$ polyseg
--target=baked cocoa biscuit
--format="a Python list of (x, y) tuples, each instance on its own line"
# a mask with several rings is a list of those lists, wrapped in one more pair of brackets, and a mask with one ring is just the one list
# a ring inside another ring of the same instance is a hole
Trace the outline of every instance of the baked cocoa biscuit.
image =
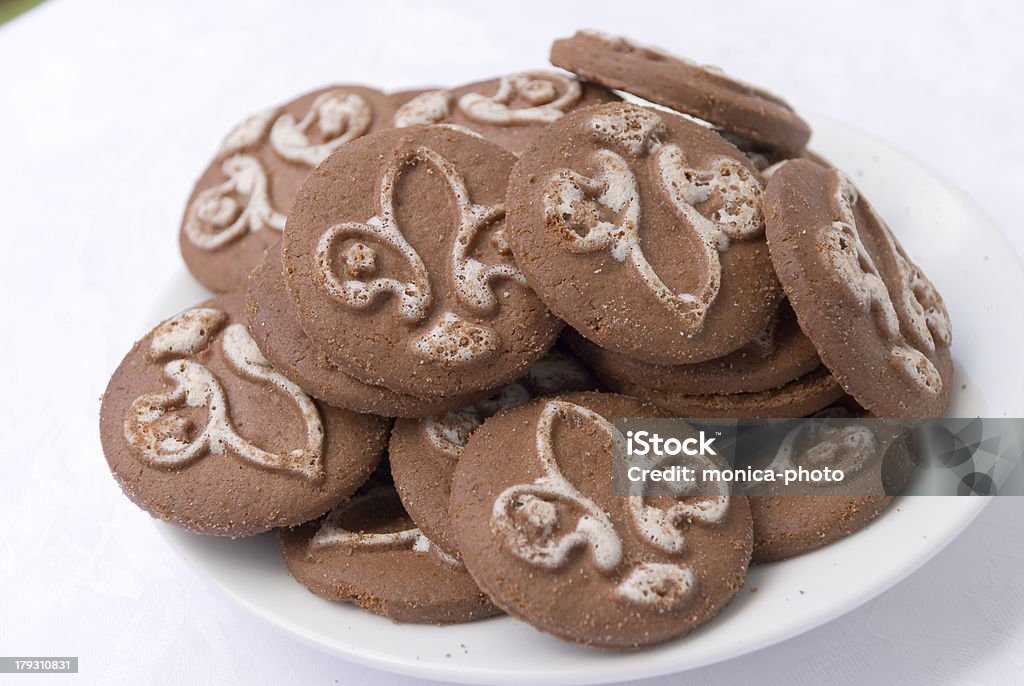
[(448, 509), (453, 475), (461, 452), (472, 432), (488, 417), (499, 411), (523, 404), (538, 396), (596, 389), (597, 381), (574, 356), (555, 347), (543, 358), (534, 364), (525, 375), (486, 399), (458, 410), (417, 420), (401, 419), (395, 422), (389, 444), (390, 464), (396, 487), (407, 511), (422, 531), (448, 553), (459, 556), (458, 548), (451, 526)]
[(951, 327), (943, 300), (921, 270), (911, 262), (883, 222), (844, 174), (804, 159), (784, 163), (771, 175), (764, 201), (772, 260), (804, 332), (813, 341), (823, 361), (846, 391), (871, 413), (885, 417), (937, 417), (946, 410), (953, 382), (953, 367), (950, 353)]
[(791, 308), (784, 300), (775, 318), (763, 333), (745, 346), (724, 357), (705, 362), (686, 365), (659, 365), (645, 362), (600, 347), (584, 338), (569, 327), (561, 335), (579, 356), (603, 376), (665, 392), (698, 395), (758, 392), (780, 387), (820, 367), (821, 363), (812, 344), (800, 330)]
[(823, 365), (781, 387), (760, 392), (725, 394), (692, 395), (654, 389), (599, 375), (606, 384), (615, 391), (633, 396), (662, 408), (675, 416), (687, 418), (736, 418), (743, 419), (766, 418), (791, 418), (804, 417), (831, 405), (844, 395), (843, 389)]
[(704, 120), (722, 129), (769, 148), (794, 153), (801, 151), (811, 136), (810, 126), (795, 113), (790, 105), (775, 95), (726, 75), (716, 67), (700, 65), (657, 48), (640, 44), (629, 39), (595, 31), (579, 31), (573, 37), (554, 41), (551, 52), (551, 63), (605, 87), (622, 90), (649, 101)]
[(384, 452), (388, 425), (384, 419), (318, 404), (268, 363), (244, 326), (242, 294), (224, 294), (166, 320), (134, 345), (113, 375), (102, 399), (100, 426), (103, 449), (112, 472), (130, 499), (154, 516), (200, 533), (236, 536), (252, 535), (275, 527), (297, 524), (322, 515), (354, 492), (368, 477)]
[[(914, 464), (909, 444), (909, 433), (898, 423), (873, 420), (861, 424), (850, 421), (839, 423), (798, 423), (778, 441), (761, 441), (753, 450), (766, 453), (759, 466), (780, 472), (801, 467), (812, 470), (826, 468), (843, 470), (844, 479), (838, 483), (816, 482), (786, 486), (773, 481), (748, 490), (754, 525), (754, 563), (781, 560), (815, 550), (860, 530), (876, 517), (908, 483)], [(874, 419), (849, 398), (812, 416), (816, 419)], [(760, 462), (756, 453), (750, 457), (754, 463)]]
[(693, 363), (721, 357), (747, 344), (767, 327), (782, 295), (763, 238), (760, 177), (748, 158), (714, 132), (677, 115), (625, 103), (612, 103), (576, 111), (552, 124), (516, 164), (509, 187), (509, 242), (526, 279), (552, 311), (597, 345), (649, 362), (664, 364)]
[(284, 264), (288, 288), (295, 300), (300, 325), (336, 364), (361, 381), (417, 396), (462, 395), (498, 387), (518, 377), (550, 348), (562, 326), (527, 286), (505, 241), (505, 191), (514, 156), (491, 142), (445, 127), (420, 126), (379, 132), (347, 144), (312, 172), (299, 192), (284, 235)]
[(353, 602), (366, 610), (402, 622), (446, 624), (469, 621), (499, 614), (499, 610), (483, 595), (461, 563), (438, 548), (412, 523), (393, 488), (375, 484), (339, 506), (324, 519), (292, 529), (281, 529), (280, 535), (283, 557), (292, 576), (315, 594), (330, 600)]
[(279, 244), (270, 247), (264, 258), (250, 276), (247, 301), (248, 326), (259, 348), (275, 367), (309, 394), (331, 405), (359, 412), (391, 417), (422, 417), (454, 410), (480, 399), (486, 392), (444, 398), (437, 396), (425, 398), (394, 392), (384, 387), (363, 383), (341, 370), (322, 349), (311, 341), (299, 324), (294, 313), (294, 304), (286, 289)]
[(521, 154), (547, 125), (575, 109), (620, 99), (602, 86), (579, 81), (571, 75), (549, 71), (536, 70), (511, 74), (451, 89), (437, 89), (424, 92), (411, 99), (396, 112), (393, 123), (397, 127), (437, 124), (456, 126), (482, 136), (516, 154)]
[(612, 492), (612, 467), (613, 453), (626, 443), (610, 422), (613, 418), (662, 416), (656, 409), (624, 396), (590, 393), (544, 398), (491, 417), (471, 435), (456, 469), (450, 508), (456, 537), (465, 562), (475, 580), (500, 608), (538, 628), (570, 641), (611, 649), (635, 649), (681, 636), (715, 616), (742, 586), (752, 545), (751, 522), (745, 497), (648, 498), (615, 496)]
[(243, 288), (249, 273), (261, 259), (265, 249), (279, 238), (296, 192), (309, 171), (339, 146), (372, 131), (390, 126), (391, 119), (400, 102), (374, 89), (346, 85), (328, 87), (305, 94), (287, 103), (253, 114), (238, 125), (226, 136), (214, 159), (198, 180), (188, 202), (179, 235), (181, 253), (190, 272), (205, 286), (219, 292)]
[(756, 496), (748, 498), (754, 525), (754, 542), (753, 563), (765, 563), (794, 557), (822, 547), (862, 529), (881, 513), (892, 500), (890, 496)]

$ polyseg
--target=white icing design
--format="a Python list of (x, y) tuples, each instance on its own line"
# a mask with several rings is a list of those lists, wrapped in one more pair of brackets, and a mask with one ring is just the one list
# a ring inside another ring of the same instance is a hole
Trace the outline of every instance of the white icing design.
[[(388, 167), (380, 183), (378, 198), (378, 214), (363, 223), (349, 222), (333, 225), (324, 232), (318, 242), (316, 256), (325, 287), (329, 293), (343, 304), (354, 309), (367, 309), (381, 296), (390, 293), (399, 299), (401, 314), (407, 321), (418, 322), (426, 317), (432, 300), (429, 278), (426, 267), (418, 253), (402, 234), (395, 219), (394, 196), (402, 169), (418, 160), (416, 154), (412, 153)], [(333, 248), (336, 242), (347, 239), (362, 239), (388, 246), (400, 255), (412, 274), (412, 280), (404, 281), (387, 277), (376, 277), (375, 250), (358, 241), (354, 252), (351, 248), (343, 254), (342, 265), (346, 272), (344, 280), (337, 277), (333, 263)]]
[(211, 308), (192, 308), (162, 323), (155, 329), (152, 337), (149, 355), (151, 359), (160, 360), (170, 357), (185, 357), (193, 355), (206, 348), (212, 339), (227, 320), (227, 315), (219, 310)]
[(423, 92), (402, 105), (396, 112), (393, 122), (395, 128), (400, 128), (418, 125), (431, 125), (439, 123), (448, 117), (450, 113), (450, 95), (448, 91), (441, 90)]
[[(949, 319), (942, 301), (931, 284), (906, 258), (881, 219), (875, 215), (886, 249), (891, 251), (897, 267), (897, 298), (903, 314), (902, 322), (888, 290), (871, 255), (860, 238), (854, 210), (859, 198), (858, 190), (846, 175), (837, 172), (838, 181), (834, 199), (839, 212), (839, 220), (834, 222), (825, 235), (826, 256), (851, 293), (865, 311), (872, 312), (879, 333), (890, 347), (889, 358), (892, 365), (923, 392), (933, 395), (939, 394), (943, 387), (941, 376), (926, 354), (935, 352), (935, 341), (947, 346), (951, 339)], [(914, 345), (904, 336), (903, 329), (907, 331)]]
[(218, 152), (218, 157), (223, 157), (233, 154), (262, 141), (272, 120), (279, 110), (271, 108), (253, 114), (234, 127), (224, 139)]
[(653, 152), (661, 146), (660, 137), (663, 133), (664, 126), (660, 116), (653, 112), (635, 106), (619, 109), (610, 113), (595, 115), (588, 124), (595, 137), (607, 144), (620, 146), (633, 155), (640, 155), (646, 152)]
[[(556, 422), (575, 421), (606, 436), (611, 450), (622, 450), (624, 438), (607, 419), (589, 409), (562, 400), (551, 400), (542, 408), (535, 433), (536, 451), (543, 473), (531, 482), (509, 486), (496, 498), (491, 511), (491, 531), (502, 539), (513, 554), (530, 564), (550, 571), (568, 564), (570, 555), (578, 547), (589, 551), (594, 565), (601, 573), (612, 574), (621, 567), (623, 560), (623, 543), (608, 514), (567, 480), (558, 466), (554, 437)], [(694, 503), (678, 501), (667, 511), (644, 504), (642, 497), (629, 498), (629, 512), (644, 540), (663, 551), (674, 554), (683, 551), (682, 527), (694, 522), (711, 524), (720, 522), (728, 512), (728, 496), (717, 497)], [(657, 606), (662, 609), (676, 608), (687, 600), (696, 583), (692, 570), (681, 562), (673, 564), (641, 563), (630, 568), (615, 589), (616, 595), (632, 603)], [(575, 526), (564, 520), (576, 517)]]
[(492, 327), (471, 323), (458, 315), (449, 311), (445, 312), (441, 320), (419, 337), (413, 341), (413, 348), (424, 357), (435, 363), (452, 366), (473, 361), (480, 361), (488, 359), (494, 355), (500, 347), (501, 339)]
[[(867, 426), (848, 425), (834, 426), (819, 422), (814, 422), (808, 425), (800, 425), (786, 434), (769, 468), (780, 475), (787, 470), (794, 470), (801, 466), (811, 469), (828, 467), (842, 470), (846, 477), (860, 471), (879, 454), (879, 446), (875, 433)], [(814, 481), (815, 486), (826, 486), (826, 481)]]
[(223, 162), (222, 169), (228, 180), (218, 185), (201, 191), (187, 210), (184, 231), (191, 243), (203, 250), (212, 251), (238, 239), (249, 233), (266, 229), (283, 230), (286, 217), (272, 207), (266, 174), (259, 160), (252, 156), (240, 154), (230, 157)]
[[(303, 118), (299, 121), (290, 113), (283, 113), (276, 119), (270, 132), (270, 144), (277, 154), (286, 159), (315, 167), (340, 146), (365, 134), (372, 124), (373, 114), (370, 105), (359, 95), (336, 89), (323, 93), (316, 98)], [(324, 142), (311, 143), (311, 130), (317, 130)]]
[[(504, 218), (504, 205), (474, 205), (461, 174), (450, 161), (430, 148), (416, 147), (405, 152), (388, 166), (381, 181), (378, 199), (378, 214), (363, 223), (349, 222), (328, 227), (318, 242), (316, 256), (325, 287), (329, 293), (344, 305), (354, 309), (366, 309), (388, 292), (399, 298), (402, 317), (416, 326), (427, 318), (433, 299), (428, 272), (420, 255), (404, 236), (395, 218), (395, 194), (399, 178), (404, 169), (415, 164), (426, 164), (444, 180), (456, 208), (458, 224), (451, 249), (451, 283), (456, 301), (472, 314), (479, 316), (491, 315), (499, 308), (493, 282), (503, 280), (525, 285), (521, 272), (510, 263), (487, 265), (476, 257), (477, 241), (482, 230)], [(488, 326), (471, 322), (449, 309), (427, 331), (411, 341), (412, 349), (425, 358), (437, 363), (455, 365), (488, 359), (500, 349), (501, 341), (496, 331)], [(413, 277), (408, 281), (376, 276), (376, 253), (367, 242), (385, 244), (400, 255)], [(335, 270), (335, 244), (350, 240), (356, 241), (339, 255), (344, 277), (340, 279)], [(500, 254), (508, 254), (500, 228), (491, 236)]]
[[(495, 95), (487, 96), (474, 92), (461, 96), (455, 105), (467, 118), (479, 124), (507, 126), (550, 123), (560, 118), (582, 98), (582, 90), (578, 81), (572, 77), (548, 71), (531, 71), (502, 76)], [(419, 125), (430, 125), (442, 123), (452, 115), (452, 93), (446, 90), (435, 90), (423, 93), (413, 98), (398, 109), (393, 119), (395, 128)], [(509, 106), (518, 96), (531, 106), (518, 108)], [(459, 130), (479, 137), (477, 133), (458, 125), (449, 125)]]
[(353, 507), (373, 498), (380, 497), (385, 489), (375, 489), (355, 496), (337, 507), (323, 519), (317, 532), (312, 538), (309, 545), (311, 551), (327, 548), (337, 547), (353, 550), (387, 550), (404, 549), (423, 554), (434, 554), (443, 562), (454, 567), (461, 567), (462, 563), (430, 540), (418, 527), (393, 532), (375, 533), (371, 532), (363, 533), (350, 531), (341, 525), (343, 518)]
[(673, 564), (655, 563), (642, 563), (633, 568), (616, 589), (616, 593), (623, 598), (636, 604), (653, 606), (660, 609), (670, 609), (678, 607), (685, 603), (696, 583), (693, 573), (689, 568)]
[[(708, 171), (690, 167), (682, 150), (674, 145), (665, 145), (658, 139), (663, 124), (657, 115), (641, 108), (629, 108), (620, 112), (595, 116), (590, 123), (591, 129), (600, 140), (626, 149), (631, 155), (652, 154), (662, 193), (699, 240), (704, 272), (703, 284), (692, 293), (676, 293), (664, 283), (642, 251), (639, 232), (641, 214), (640, 195), (636, 179), (626, 158), (609, 148), (599, 149), (593, 156), (601, 171), (595, 179), (567, 169), (558, 170), (549, 181), (543, 196), (547, 225), (559, 226), (568, 250), (577, 253), (607, 252), (618, 262), (630, 261), (643, 282), (657, 299), (677, 314), (686, 333), (695, 334), (701, 330), (708, 310), (719, 292), (721, 275), (720, 252), (727, 250), (731, 239), (740, 240), (755, 237), (765, 230), (761, 210), (761, 182), (739, 162), (728, 158), (716, 158)], [(714, 201), (718, 208), (708, 218), (694, 206)]]
[[(320, 479), (323, 475), (322, 457), (323, 429), (318, 411), (312, 400), (297, 386), (270, 366), (243, 325), (231, 323), (220, 335), (220, 345), (230, 366), (241, 376), (252, 380), (269, 382), (293, 401), (304, 423), (306, 443), (304, 447), (281, 453), (267, 451), (240, 436), (232, 425), (227, 397), (218, 379), (202, 364), (190, 358), (206, 349), (228, 319), (224, 313), (211, 308), (197, 308), (184, 312), (158, 327), (152, 339), (149, 355), (155, 361), (168, 360), (163, 367), (164, 375), (175, 384), (169, 392), (143, 395), (132, 403), (125, 416), (124, 433), (127, 442), (140, 453), (143, 460), (158, 466), (182, 467), (206, 454), (222, 454), (229, 449), (245, 460), (268, 469), (294, 472), (310, 479)], [(172, 412), (183, 407), (196, 408), (206, 407), (208, 414), (206, 425), (197, 437), (189, 438), (192, 422)]]
[(718, 483), (719, 496), (676, 502), (666, 510), (645, 503), (643, 496), (629, 496), (630, 513), (637, 531), (653, 546), (669, 553), (681, 553), (685, 548), (685, 539), (683, 528), (686, 524), (696, 523), (711, 525), (717, 524), (724, 520), (728, 513), (729, 503), (728, 489), (726, 485)]
[(473, 405), (439, 415), (429, 417), (424, 420), (424, 429), (431, 446), (457, 459), (473, 431), (481, 425), (484, 419), (502, 410), (524, 404), (533, 398), (533, 394), (522, 383), (515, 381), (504, 386), (495, 394)]
[[(479, 93), (467, 93), (458, 100), (458, 107), (467, 117), (479, 123), (502, 126), (550, 123), (559, 119), (580, 100), (582, 93), (581, 86), (575, 78), (557, 73), (545, 71), (530, 71), (502, 76), (497, 91), (493, 96), (485, 96)], [(518, 97), (529, 103), (530, 107), (516, 108), (509, 106)]]
[[(531, 483), (511, 486), (499, 494), (492, 507), (491, 530), (503, 538), (513, 554), (530, 563), (546, 569), (556, 569), (566, 564), (570, 553), (577, 547), (589, 549), (596, 567), (603, 572), (613, 571), (620, 564), (622, 557), (622, 543), (608, 515), (598, 505), (578, 491), (562, 474), (558, 466), (553, 440), (554, 422), (574, 419), (592, 424), (614, 441), (615, 430), (608, 421), (590, 409), (566, 402), (552, 400), (545, 405), (537, 422), (536, 451), (544, 473)], [(569, 510), (578, 517), (575, 527), (567, 533), (561, 532), (559, 538), (554, 538), (559, 522), (559, 509)]]

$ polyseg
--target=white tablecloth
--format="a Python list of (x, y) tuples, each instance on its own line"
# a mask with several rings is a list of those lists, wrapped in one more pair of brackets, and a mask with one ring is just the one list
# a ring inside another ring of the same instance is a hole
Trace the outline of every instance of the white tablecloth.
[[(100, 455), (95, 410), (109, 373), (149, 321), (153, 293), (181, 269), (176, 243), (177, 222), (190, 186), (227, 128), (247, 112), (326, 82), (362, 81), (391, 88), (434, 83), (455, 83), (545, 63), (550, 39), (592, 25), (672, 48), (777, 90), (799, 107), (831, 114), (891, 140), (937, 169), (985, 206), (1020, 251), (1024, 247), (1019, 208), (1024, 184), (1023, 9), (1010, 3), (859, 2), (691, 3), (456, 3), (134, 2), (53, 0), (0, 30), (0, 272), (4, 310), (0, 360), (0, 655), (79, 655), (82, 675), (51, 680), (82, 683), (149, 684), (201, 679), (206, 683), (413, 684), (415, 680), (366, 669), (307, 649), (234, 608), (186, 568), (143, 515), (121, 496)], [(867, 605), (807, 635), (758, 653), (690, 673), (685, 680), (695, 684), (1020, 684), (1024, 673), (1024, 499), (1000, 498), (951, 546), (915, 575)]]

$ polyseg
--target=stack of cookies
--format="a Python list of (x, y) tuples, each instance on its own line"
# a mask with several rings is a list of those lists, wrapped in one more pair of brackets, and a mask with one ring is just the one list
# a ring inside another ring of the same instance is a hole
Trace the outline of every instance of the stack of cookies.
[(584, 31), (554, 44), (551, 62), (571, 73), (528, 71), (459, 87), (388, 93), (360, 86), (330, 86), (251, 116), (229, 133), (189, 200), (180, 231), (181, 252), (191, 272), (217, 295), (163, 322), (133, 347), (113, 376), (101, 403), (101, 434), (108, 463), (128, 497), (155, 516), (202, 534), (247, 536), (278, 529), (285, 565), (312, 592), (403, 621), (451, 624), (505, 612), (564, 639), (610, 649), (636, 649), (683, 635), (716, 615), (742, 587), (748, 564), (799, 555), (861, 528), (886, 506), (887, 497), (628, 497), (612, 495), (612, 465), (618, 441), (611, 420), (623, 417), (802, 417), (825, 411), (892, 417), (934, 417), (945, 411), (952, 383), (950, 323), (941, 298), (848, 177), (806, 149), (811, 129), (782, 99), (719, 72), (623, 38)]

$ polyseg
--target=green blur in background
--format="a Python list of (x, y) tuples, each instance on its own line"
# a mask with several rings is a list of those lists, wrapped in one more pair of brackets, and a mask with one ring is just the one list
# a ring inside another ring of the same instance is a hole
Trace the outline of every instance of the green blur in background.
[(3, 24), (10, 20), (42, 3), (43, 0), (0, 0), (0, 24)]

